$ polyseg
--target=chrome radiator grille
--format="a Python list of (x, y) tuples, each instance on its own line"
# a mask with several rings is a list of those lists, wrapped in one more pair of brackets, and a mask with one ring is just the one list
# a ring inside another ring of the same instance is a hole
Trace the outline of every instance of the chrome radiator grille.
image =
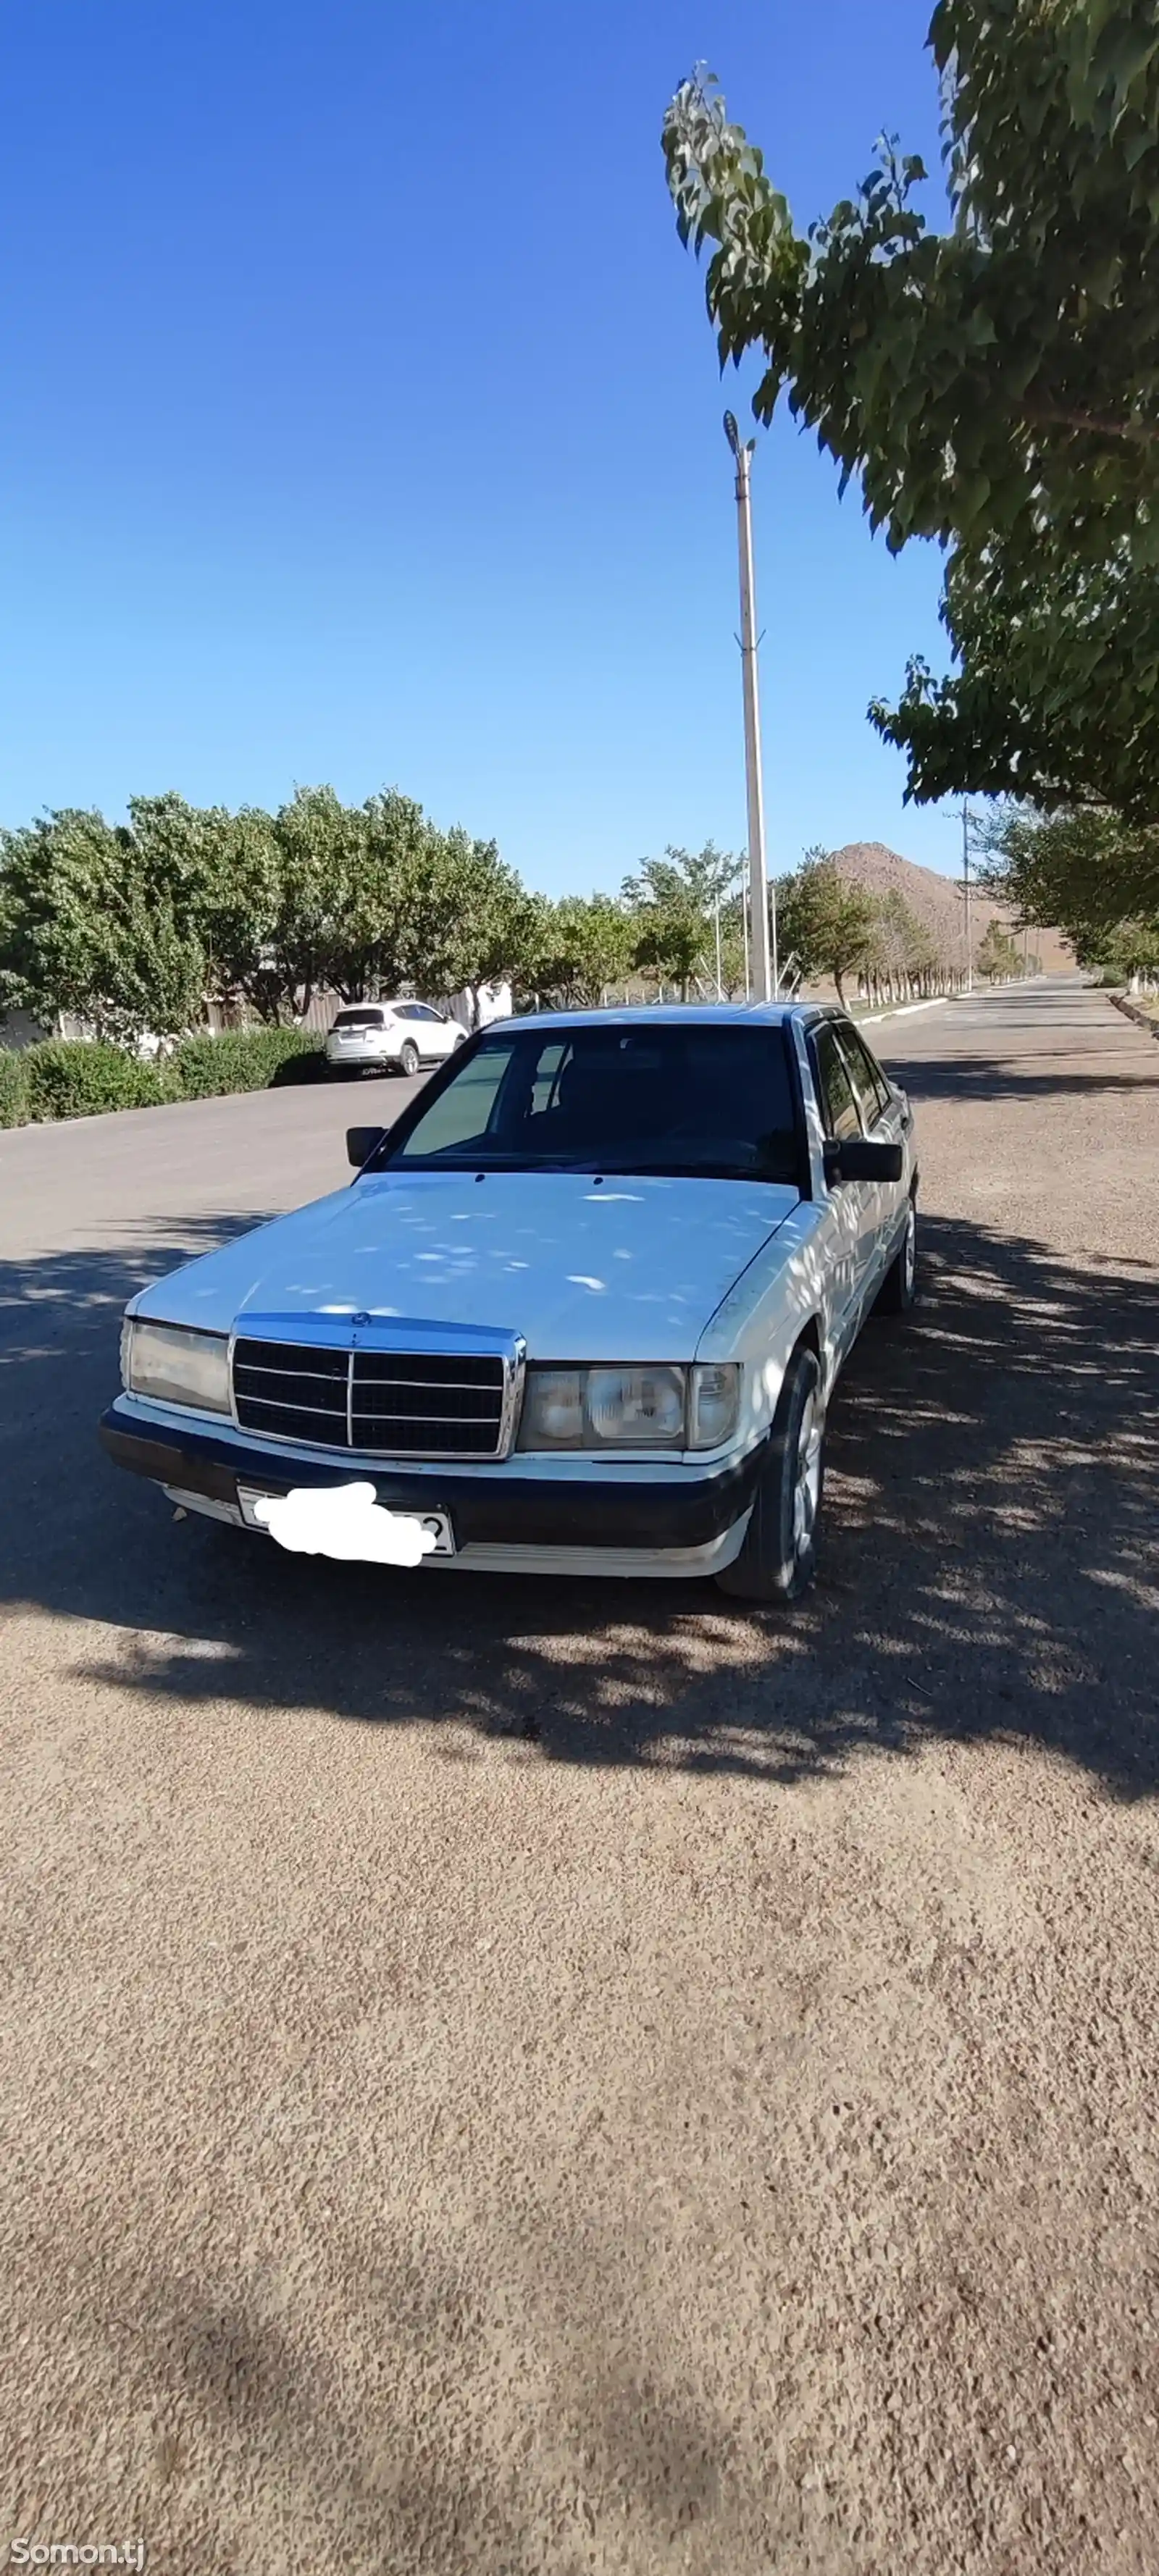
[(494, 1458), (503, 1453), (509, 1375), (501, 1353), (437, 1353), (361, 1347), (352, 1348), (246, 1337), (236, 1340), (233, 1358), (233, 1404), (238, 1425), (257, 1434), (307, 1444), (387, 1456)]

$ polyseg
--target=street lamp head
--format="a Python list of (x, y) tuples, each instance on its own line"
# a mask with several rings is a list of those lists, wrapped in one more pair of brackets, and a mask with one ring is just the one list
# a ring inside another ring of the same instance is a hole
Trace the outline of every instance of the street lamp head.
[(739, 461), (741, 450), (737, 421), (731, 411), (726, 410), (723, 417), (723, 426), (728, 443), (735, 458)]

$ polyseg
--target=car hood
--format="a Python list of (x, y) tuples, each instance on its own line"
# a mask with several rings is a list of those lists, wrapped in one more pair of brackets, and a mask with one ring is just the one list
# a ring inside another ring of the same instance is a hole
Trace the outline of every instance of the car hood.
[(292, 1323), (309, 1315), (355, 1313), (440, 1324), (490, 1326), (521, 1333), (532, 1357), (542, 1359), (688, 1359), (722, 1298), (799, 1202), (792, 1186), (707, 1179), (610, 1177), (597, 1184), (589, 1174), (453, 1173), (375, 1175), (249, 1233), (149, 1287), (134, 1304), (136, 1314), (224, 1332), (249, 1310)]

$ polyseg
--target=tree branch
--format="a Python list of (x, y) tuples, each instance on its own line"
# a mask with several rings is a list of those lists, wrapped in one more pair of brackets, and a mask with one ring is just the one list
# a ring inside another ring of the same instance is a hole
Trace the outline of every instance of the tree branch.
[(1150, 423), (1111, 417), (1070, 409), (1048, 401), (1024, 401), (1020, 407), (1020, 418), (1032, 425), (1055, 426), (1119, 439), (1147, 444), (1159, 439), (1159, 421)]

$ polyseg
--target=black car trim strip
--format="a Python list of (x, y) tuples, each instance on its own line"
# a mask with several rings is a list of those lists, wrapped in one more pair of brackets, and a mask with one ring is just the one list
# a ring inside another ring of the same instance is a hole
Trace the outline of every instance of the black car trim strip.
[[(433, 1463), (420, 1471), (392, 1474), (359, 1455), (350, 1462), (388, 1508), (416, 1513), (442, 1508), (450, 1513), (458, 1545), (567, 1546), (682, 1548), (708, 1544), (733, 1526), (751, 1503), (768, 1445), (762, 1440), (742, 1458), (699, 1474), (678, 1473), (669, 1480), (617, 1480), (614, 1468), (602, 1482), (522, 1478), (505, 1465), (492, 1477), (462, 1477)], [(268, 1450), (224, 1440), (212, 1431), (145, 1426), (113, 1405), (99, 1424), (102, 1445), (117, 1465), (154, 1481), (235, 1504), (238, 1481), (276, 1495), (295, 1487), (339, 1485), (351, 1474), (331, 1463), (271, 1458)]]

